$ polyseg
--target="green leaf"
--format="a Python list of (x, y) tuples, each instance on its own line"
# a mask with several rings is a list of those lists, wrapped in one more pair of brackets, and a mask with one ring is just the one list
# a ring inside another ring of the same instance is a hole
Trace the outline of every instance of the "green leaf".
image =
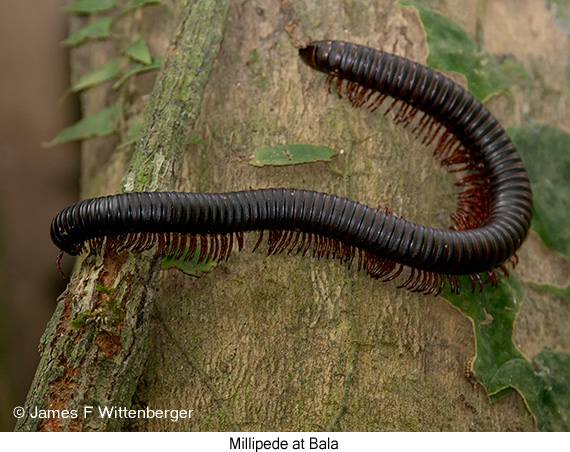
[(432, 11), (412, 1), (399, 1), (403, 5), (415, 8), (419, 13), (426, 32), (429, 49), (428, 66), (438, 70), (454, 71), (465, 75), (468, 81), (469, 89), (476, 97), (482, 100), (492, 94), (503, 91), (509, 92), (510, 82), (508, 76), (502, 71), (501, 66), (494, 57), (485, 51), (479, 50), (476, 41), (461, 27), (449, 19)]
[(194, 135), (191, 135), (189, 140), (189, 144), (192, 145), (203, 145), (205, 144), (203, 139), (198, 136)]
[(447, 287), (441, 296), (459, 309), (473, 321), (476, 340), (477, 357), (473, 365), (473, 369), (478, 379), (489, 392), (490, 383), (498, 369), (506, 362), (515, 359), (524, 358), (512, 342), (512, 336), (515, 319), (523, 299), (524, 291), (522, 285), (514, 274), (507, 278), (501, 277), (498, 286), (494, 288), (487, 284), (481, 293), (478, 288), (473, 293), (470, 279), (466, 276), (460, 277), (462, 290), (460, 294), (452, 294)]
[(554, 286), (547, 284), (538, 284), (531, 281), (527, 282), (527, 284), (532, 287), (536, 289), (551, 293), (560, 297), (564, 299), (570, 303), (570, 284), (565, 287), (560, 287)]
[(136, 63), (129, 67), (129, 69), (113, 84), (113, 89), (117, 89), (127, 80), (133, 76), (137, 74), (154, 70), (159, 69), (162, 63), (163, 57), (156, 57), (158, 58), (153, 58), (151, 64), (148, 65)]
[(121, 60), (118, 58), (110, 61), (104, 65), (89, 72), (80, 78), (72, 87), (72, 92), (77, 92), (82, 90), (99, 84), (114, 78), (119, 75), (119, 68)]
[(90, 319), (97, 317), (98, 313), (99, 312), (87, 311), (81, 311), (76, 318), (68, 323), (69, 326), (74, 329), (79, 329), (83, 327)]
[(135, 143), (140, 139), (143, 125), (142, 123), (134, 123), (129, 129), (126, 135), (126, 139), (118, 146), (118, 150), (123, 148), (131, 145)]
[(497, 401), (515, 389), (521, 394), (534, 417), (540, 430), (556, 430), (567, 431), (570, 425), (570, 355), (543, 351), (535, 356), (536, 370), (524, 357), (514, 344), (512, 338), (515, 320), (521, 305), (524, 293), (522, 285), (515, 275), (505, 278), (501, 277), (497, 288), (486, 286), (482, 293), (472, 293), (470, 279), (466, 276), (460, 277), (462, 293), (453, 295), (447, 287), (441, 295), (459, 309), (472, 320), (475, 332), (477, 356), (473, 365), (473, 370), (477, 378), (487, 390), (492, 401)]
[(83, 42), (88, 39), (102, 39), (110, 37), (110, 30), (113, 20), (111, 17), (103, 17), (92, 22), (78, 30), (68, 37), (64, 42), (67, 46), (75, 46)]
[[(192, 276), (198, 276), (202, 273), (210, 270), (218, 264), (212, 259), (207, 259), (199, 262), (200, 249), (199, 251), (199, 246), (191, 259), (187, 259), (184, 257), (178, 259), (174, 257), (169, 258), (165, 256), (161, 261), (161, 269), (177, 268), (183, 272)], [(186, 256), (187, 250), (181, 255)]]
[(148, 65), (152, 64), (152, 59), (148, 48), (143, 38), (139, 38), (124, 49), (124, 52), (134, 60), (144, 64)]
[(116, 293), (116, 288), (112, 287), (108, 287), (98, 284), (97, 284), (95, 288), (96, 291), (100, 293), (105, 293), (103, 294), (112, 295), (115, 291)]
[(528, 407), (535, 417), (539, 429), (543, 431), (570, 431), (570, 354), (566, 354), (549, 351), (542, 351), (535, 356), (534, 360), (536, 369), (527, 361), (523, 359), (514, 359), (507, 362), (497, 371), (490, 384), (491, 390), (497, 390), (507, 387), (515, 388), (522, 394)]
[(155, 4), (159, 4), (161, 0), (131, 0), (130, 4), (126, 7), (126, 11), (127, 11), (145, 6)]
[[(473, 320), (478, 353), (473, 364), (473, 371), (490, 395), (491, 401), (496, 401), (515, 389), (522, 395), (529, 409), (535, 417), (539, 429), (568, 431), (570, 424), (570, 355), (544, 351), (535, 356), (535, 368), (514, 345), (512, 337), (515, 319), (524, 295), (523, 287), (517, 278), (512, 275), (508, 278), (502, 278), (497, 288), (485, 287), (484, 293), (471, 293), (469, 277), (461, 277), (462, 293), (456, 296), (447, 289), (441, 295)], [(531, 178), (535, 200), (533, 226), (546, 243), (562, 252), (570, 250), (570, 234), (568, 225), (570, 206), (570, 171), (569, 136), (554, 129), (531, 130), (527, 127), (508, 129), (509, 134), (521, 152)], [(470, 89), (480, 100), (498, 91), (508, 92), (511, 84), (523, 85), (532, 90), (530, 75), (525, 68), (508, 59), (501, 64), (486, 52), (478, 50), (476, 42), (458, 25), (415, 2), (400, 1), (417, 9), (426, 30), (430, 54), (427, 63), (435, 69), (458, 72), (466, 75)], [(539, 287), (566, 297), (570, 296), (570, 288)]]
[(64, 8), (65, 12), (80, 14), (87, 14), (104, 11), (108, 10), (116, 6), (116, 0), (76, 0)]
[(557, 5), (555, 12), (557, 20), (557, 25), (564, 29), (567, 33), (570, 28), (570, 5), (568, 0), (549, 0), (550, 5), (553, 3)]
[(295, 144), (291, 145), (284, 145), (260, 149), (255, 151), (252, 159), (249, 163), (254, 166), (260, 167), (269, 165), (274, 166), (282, 166), (316, 162), (321, 161), (330, 161), (332, 157), (338, 154), (337, 151), (325, 146), (320, 146), (304, 144)]
[(141, 135), (142, 125), (144, 124), (140, 123), (134, 123), (129, 129), (127, 133), (127, 138), (130, 139), (135, 140), (135, 141), (139, 139)]
[(521, 63), (516, 61), (511, 55), (507, 55), (500, 64), (500, 70), (507, 78), (511, 86), (520, 86), (529, 92), (534, 89), (532, 77), (526, 68)]
[(553, 127), (539, 125), (535, 127), (512, 127), (507, 129), (508, 134), (521, 154), (530, 177), (533, 191), (534, 207), (532, 227), (541, 237), (547, 246), (565, 255), (570, 257), (570, 205), (570, 135)]
[(60, 132), (47, 146), (50, 147), (66, 142), (76, 140), (81, 140), (96, 136), (104, 136), (112, 133), (116, 130), (114, 122), (121, 112), (121, 107), (117, 104), (81, 120)]

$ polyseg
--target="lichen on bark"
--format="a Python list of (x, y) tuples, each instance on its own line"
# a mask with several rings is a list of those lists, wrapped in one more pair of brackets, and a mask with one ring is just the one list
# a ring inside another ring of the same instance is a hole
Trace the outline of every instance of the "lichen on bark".
[[(98, 416), (98, 407), (130, 407), (132, 397), (148, 356), (148, 339), (159, 270), (159, 260), (151, 251), (138, 256), (89, 256), (73, 274), (67, 290), (60, 296), (56, 310), (41, 340), (41, 360), (25, 403), (26, 416), (19, 420), (15, 430), (25, 431), (48, 430), (118, 430), (125, 419)], [(187, 2), (179, 13), (179, 23), (145, 114), (144, 136), (134, 154), (120, 190), (167, 189), (172, 187), (196, 117), (199, 111), (205, 84), (219, 48), (228, 2), (224, 0), (199, 0)], [(36, 410), (49, 410), (67, 414), (47, 417), (35, 415)], [(96, 289), (101, 286), (113, 289), (112, 294)], [(110, 296), (114, 307), (112, 312), (106, 311)], [(86, 407), (93, 407), (96, 414), (84, 413)], [(186, 64), (192, 55), (196, 63), (191, 66)], [(81, 322), (73, 323), (80, 316)]]

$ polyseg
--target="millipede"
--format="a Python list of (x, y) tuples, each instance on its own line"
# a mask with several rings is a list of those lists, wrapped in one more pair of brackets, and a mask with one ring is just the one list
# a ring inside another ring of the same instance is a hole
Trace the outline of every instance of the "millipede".
[[(299, 48), (300, 57), (309, 67), (328, 74), (328, 89), (348, 98), (353, 106), (376, 110), (381, 107), (426, 146), (432, 146), (434, 157), (453, 172), (460, 173), (457, 209), (452, 215), (455, 224), (448, 229), (431, 228), (392, 215), (389, 209), (374, 208), (335, 195), (294, 188), (253, 189), (226, 193), (132, 192), (80, 201), (62, 210), (51, 223), (51, 238), (60, 250), (58, 265), (64, 253), (138, 252), (154, 248), (161, 256), (189, 259), (198, 254), (198, 261), (227, 259), (233, 248), (243, 249), (243, 232), (261, 231), (254, 251), (267, 231), (269, 254), (290, 253), (337, 259), (366, 272), (373, 278), (384, 280), (403, 279), (399, 287), (426, 294), (440, 294), (447, 281), (452, 292), (460, 292), (459, 275), (469, 275), (473, 290), (487, 282), (498, 284), (497, 268), (508, 274), (506, 263), (516, 264), (516, 252), (528, 233), (532, 215), (532, 193), (529, 179), (521, 158), (503, 128), (483, 104), (467, 90), (439, 72), (405, 58), (364, 46), (342, 41), (310, 41)], [(479, 274), (488, 274), (485, 282)]]

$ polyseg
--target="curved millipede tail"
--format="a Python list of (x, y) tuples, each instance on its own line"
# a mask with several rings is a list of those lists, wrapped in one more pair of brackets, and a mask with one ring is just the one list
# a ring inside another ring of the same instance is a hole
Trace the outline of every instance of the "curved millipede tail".
[(496, 267), (505, 270), (507, 261), (515, 264), (517, 251), (528, 233), (532, 214), (532, 194), (528, 175), (514, 146), (499, 123), (471, 93), (436, 71), (404, 58), (366, 47), (341, 41), (317, 41), (300, 48), (300, 56), (307, 65), (329, 75), (328, 86), (342, 96), (346, 96), (355, 107), (367, 107), (371, 110), (381, 109), (433, 150), (434, 156), (452, 171), (465, 175), (456, 183), (462, 188), (453, 218), (456, 224), (448, 230), (430, 228), (393, 216), (389, 211), (376, 209), (330, 194), (290, 188), (257, 189), (226, 193), (143, 192), (116, 195), (82, 201), (67, 207), (54, 218), (51, 228), (52, 240), (62, 251), (72, 255), (84, 252), (135, 252), (155, 247), (160, 255), (189, 259), (199, 252), (198, 259), (226, 260), (234, 246), (242, 249), (244, 232), (261, 230), (260, 244), (264, 231), (268, 231), (269, 254), (290, 253), (337, 259), (365, 271), (374, 278), (386, 281), (400, 277), (404, 280), (399, 286), (420, 293), (439, 294), (447, 282), (454, 293), (459, 291), (459, 275), (470, 275), (473, 288), (484, 285), (479, 273), (486, 273), (491, 284), (497, 284)]

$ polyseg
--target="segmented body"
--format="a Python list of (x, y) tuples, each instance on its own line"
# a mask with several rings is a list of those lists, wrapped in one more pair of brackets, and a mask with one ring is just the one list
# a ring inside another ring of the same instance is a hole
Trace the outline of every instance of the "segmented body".
[(359, 266), (375, 278), (392, 279), (401, 274), (405, 266), (412, 268), (402, 286), (423, 293), (440, 293), (446, 277), (454, 290), (459, 289), (456, 275), (470, 274), (480, 281), (478, 272), (488, 272), (493, 282), (497, 280), (493, 269), (511, 259), (527, 235), (532, 215), (532, 192), (524, 165), (512, 143), (499, 123), (473, 95), (442, 74), (404, 58), (359, 45), (337, 41), (318, 41), (299, 50), (306, 64), (335, 78), (338, 94), (345, 93), (355, 106), (368, 106), (373, 110), (379, 108), (388, 96), (394, 100), (388, 109), (395, 112), (395, 121), (412, 130), (427, 146), (434, 142), (434, 154), (444, 164), (467, 173), (459, 183), (464, 188), (459, 197), (455, 228), (447, 230), (430, 228), (394, 216), (389, 213), (329, 194), (288, 188), (251, 190), (229, 193), (179, 193), (175, 192), (129, 193), (83, 201), (66, 208), (54, 218), (51, 231), (53, 241), (61, 250), (73, 255), (88, 250), (136, 251), (158, 245), (158, 252), (165, 255), (189, 258), (199, 249), (201, 258), (225, 259), (236, 241), (241, 249), (243, 232), (269, 230), (269, 254), (285, 251), (306, 254), (310, 249), (315, 257), (334, 257), (352, 263), (355, 259)]

